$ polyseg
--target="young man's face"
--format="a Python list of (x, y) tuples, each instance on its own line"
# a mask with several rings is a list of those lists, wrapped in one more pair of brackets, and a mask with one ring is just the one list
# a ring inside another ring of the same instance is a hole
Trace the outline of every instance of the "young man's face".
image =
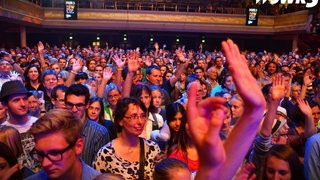
[(161, 83), (161, 79), (162, 79), (160, 70), (156, 69), (152, 69), (151, 72), (151, 74), (149, 75), (147, 75), (147, 79), (150, 84), (155, 85), (160, 85)]
[(54, 105), (54, 108), (59, 109), (66, 109), (65, 102), (65, 92), (64, 92), (61, 90), (57, 90), (56, 92), (57, 98), (55, 99), (51, 99), (52, 104)]
[(50, 153), (54, 153), (56, 157), (61, 155), (61, 160), (55, 161), (50, 160), (48, 157), (44, 157), (40, 162), (43, 169), (46, 173), (50, 179), (64, 179), (68, 177), (73, 176), (69, 173), (75, 172), (74, 166), (79, 159), (80, 154), (83, 148), (83, 142), (79, 138), (74, 145), (70, 147), (70, 143), (66, 141), (62, 132), (58, 131), (59, 132), (55, 132), (36, 136), (36, 142), (35, 149), (37, 153), (43, 155), (43, 154), (47, 155)]
[(65, 101), (67, 109), (73, 111), (71, 112), (81, 120), (84, 121), (86, 117), (86, 111), (87, 105), (85, 103), (85, 96), (78, 96), (71, 94), (70, 94), (66, 96), (66, 101)]
[(56, 75), (52, 74), (45, 75), (43, 84), (47, 90), (52, 90), (57, 84), (58, 80)]
[(40, 109), (40, 107), (39, 100), (32, 95), (33, 96), (29, 96), (28, 99), (29, 107), (29, 111), (33, 113)]
[(65, 59), (61, 59), (60, 58), (59, 63), (61, 69), (65, 69), (67, 62)]
[(28, 98), (26, 94), (17, 94), (9, 97), (8, 102), (5, 106), (5, 103), (4, 105), (8, 111), (11, 115), (19, 116), (23, 116), (27, 115), (28, 109)]

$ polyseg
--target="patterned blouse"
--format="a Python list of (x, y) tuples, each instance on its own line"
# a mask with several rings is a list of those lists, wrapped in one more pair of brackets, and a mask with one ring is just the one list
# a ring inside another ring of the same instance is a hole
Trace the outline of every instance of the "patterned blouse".
[[(116, 155), (114, 147), (112, 143), (115, 141), (112, 141), (110, 142), (104, 146), (98, 151), (96, 160), (94, 163), (94, 168), (98, 171), (102, 173), (109, 173), (118, 174), (122, 175), (125, 179), (138, 179), (139, 175), (138, 176), (139, 168), (139, 161), (133, 162), (124, 159)], [(160, 149), (156, 143), (152, 141), (144, 139), (145, 149), (145, 158), (144, 175), (144, 179), (153, 179), (153, 172), (155, 164), (155, 160), (158, 155), (159, 155), (160, 151)]]

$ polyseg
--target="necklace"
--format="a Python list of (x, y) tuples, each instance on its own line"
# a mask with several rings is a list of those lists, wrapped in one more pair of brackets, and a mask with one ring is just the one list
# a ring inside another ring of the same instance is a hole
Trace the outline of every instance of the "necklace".
[(135, 148), (128, 148), (128, 153), (133, 153), (133, 149)]

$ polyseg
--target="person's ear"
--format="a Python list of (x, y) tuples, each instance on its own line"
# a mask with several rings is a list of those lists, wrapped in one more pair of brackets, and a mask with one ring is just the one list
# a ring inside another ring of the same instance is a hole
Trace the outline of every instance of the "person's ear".
[(121, 120), (117, 123), (122, 127), (123, 127), (123, 120)]
[(75, 149), (76, 155), (80, 155), (84, 147), (84, 142), (83, 138), (79, 138), (76, 142), (75, 145)]
[(147, 74), (146, 77), (147, 80), (149, 80), (149, 74)]
[(52, 97), (51, 102), (55, 107), (55, 101)]

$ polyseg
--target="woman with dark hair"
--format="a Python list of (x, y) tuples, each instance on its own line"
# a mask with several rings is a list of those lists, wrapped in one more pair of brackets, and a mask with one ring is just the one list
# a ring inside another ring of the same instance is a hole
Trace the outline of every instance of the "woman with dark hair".
[(300, 161), (298, 155), (290, 146), (277, 144), (272, 147), (269, 151), (266, 157), (266, 165), (265, 172), (266, 170), (265, 176), (266, 174), (265, 179), (279, 179), (302, 180), (304, 179), (303, 170), (303, 166)]
[(143, 133), (147, 118), (147, 109), (143, 103), (139, 99), (129, 97), (123, 98), (118, 101), (114, 119), (117, 130), (120, 132), (119, 136), (101, 148), (97, 154), (97, 157), (94, 163), (94, 168), (102, 173), (108, 173), (121, 174), (126, 179), (152, 179), (156, 158), (159, 154), (160, 150), (158, 146), (155, 142), (138, 137)]
[(279, 70), (279, 67), (277, 63), (273, 61), (270, 61), (270, 62), (266, 64), (265, 68), (266, 74), (267, 72), (266, 76), (270, 78), (273, 78)]
[(26, 69), (24, 73), (25, 82), (26, 82), (25, 86), (27, 90), (38, 90), (45, 91), (45, 88), (41, 82), (41, 76), (42, 76), (40, 67), (39, 66), (34, 64), (30, 64)]
[(152, 102), (153, 100), (151, 95), (151, 91), (149, 87), (147, 85), (143, 84), (139, 84), (136, 86), (131, 91), (130, 96), (133, 97), (139, 98), (143, 103), (147, 109), (148, 111), (148, 113), (146, 125), (144, 131), (141, 136), (147, 139), (150, 139), (152, 131), (160, 129), (163, 125), (163, 119), (161, 115), (157, 113), (154, 113), (156, 108), (155, 107)]
[(168, 148), (168, 157), (171, 158), (175, 158), (180, 160), (186, 163), (188, 166), (191, 172), (197, 171), (199, 167), (199, 159), (197, 151), (195, 146), (190, 136), (190, 132), (188, 124), (185, 121), (181, 120), (182, 123), (181, 123), (179, 128), (177, 132), (177, 126), (171, 126), (175, 132), (177, 134), (171, 137), (168, 144), (172, 143), (173, 145), (169, 147)]
[(234, 91), (234, 85), (233, 80), (231, 75), (227, 73), (224, 77), (223, 75), (220, 85), (217, 86), (211, 90), (210, 96), (213, 97), (211, 96), (216, 96), (216, 93), (221, 92), (225, 93), (226, 92), (230, 92), (228, 93), (233, 94), (232, 91)]
[(166, 107), (167, 120), (166, 122), (169, 128), (170, 132), (170, 138), (168, 142), (168, 147), (170, 147), (175, 144), (177, 143), (178, 138), (178, 134), (181, 126), (185, 126), (186, 122), (187, 121), (184, 107), (179, 103), (172, 103), (167, 106)]
[[(176, 103), (170, 103), (170, 104), (166, 106), (166, 115), (167, 119), (161, 129), (157, 131), (154, 131), (151, 135), (151, 139), (155, 141), (159, 144), (166, 143), (168, 149), (178, 142), (178, 133), (180, 129), (181, 126), (185, 126), (187, 119), (186, 120), (185, 110), (183, 106), (179, 103), (174, 102)], [(165, 148), (161, 149), (165, 151)]]
[(98, 123), (102, 125), (108, 129), (110, 139), (112, 140), (116, 138), (117, 137), (117, 133), (114, 125), (112, 121), (110, 120), (105, 120), (104, 115), (104, 107), (102, 99), (97, 96), (93, 96), (93, 97), (89, 99), (89, 106), (87, 110), (87, 118)]

